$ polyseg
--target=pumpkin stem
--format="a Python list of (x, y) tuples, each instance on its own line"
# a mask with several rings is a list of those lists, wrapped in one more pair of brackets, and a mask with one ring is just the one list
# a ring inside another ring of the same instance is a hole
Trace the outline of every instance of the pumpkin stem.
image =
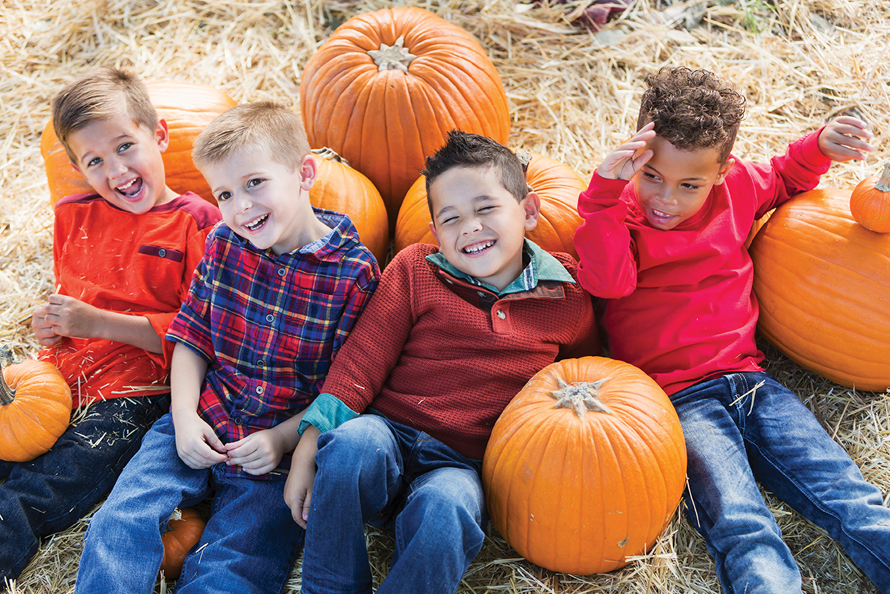
[(340, 156), (337, 152), (332, 149), (328, 147), (323, 147), (319, 149), (311, 149), (311, 153), (315, 154), (324, 159), (332, 161), (346, 165), (346, 166), (351, 167), (348, 161), (344, 158)]
[(381, 43), (378, 50), (369, 50), (368, 53), (374, 60), (379, 72), (396, 69), (408, 73), (408, 66), (417, 56), (410, 53), (407, 49), (403, 47), (404, 41), (404, 36), (400, 36), (392, 46)]
[(875, 185), (875, 189), (881, 192), (890, 192), (890, 160), (886, 160), (884, 164), (884, 168), (882, 173), (878, 181)]
[(600, 379), (594, 382), (567, 383), (561, 378), (557, 378), (560, 388), (549, 393), (557, 401), (552, 408), (572, 408), (580, 420), (582, 419), (587, 411), (598, 412), (612, 415), (611, 410), (599, 399), (599, 388), (611, 378)]
[(3, 360), (5, 360), (7, 364), (13, 364), (12, 350), (8, 346), (4, 345), (0, 350), (0, 406), (5, 406), (10, 404), (14, 401), (15, 395), (15, 390), (8, 385), (3, 374)]

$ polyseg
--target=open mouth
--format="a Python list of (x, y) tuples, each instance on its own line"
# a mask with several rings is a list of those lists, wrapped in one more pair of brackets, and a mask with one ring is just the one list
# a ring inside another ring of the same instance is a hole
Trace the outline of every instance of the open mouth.
[(650, 207), (650, 212), (653, 219), (659, 222), (665, 222), (673, 218), (674, 215)]
[(266, 222), (268, 218), (268, 214), (259, 217), (251, 222), (244, 225), (245, 228), (252, 232), (257, 230), (263, 226)]
[(142, 178), (134, 178), (133, 180), (123, 185), (116, 187), (115, 190), (127, 198), (131, 199), (139, 196), (144, 186)]
[(482, 253), (496, 244), (496, 240), (490, 240), (482, 242), (478, 243), (462, 248), (462, 252), (468, 255), (474, 256)]

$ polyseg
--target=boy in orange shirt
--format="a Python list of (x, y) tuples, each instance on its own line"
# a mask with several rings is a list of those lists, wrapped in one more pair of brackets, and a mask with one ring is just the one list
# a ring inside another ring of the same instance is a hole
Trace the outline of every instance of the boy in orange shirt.
[(166, 122), (158, 118), (143, 84), (133, 74), (106, 68), (67, 85), (52, 99), (53, 126), (73, 165), (86, 179), (96, 193), (67, 196), (55, 205), (54, 270), (57, 291), (33, 312), (32, 326), (43, 349), (36, 356), (57, 366), (71, 387), (74, 408), (90, 405), (47, 453), (28, 463), (0, 462), (0, 477), (8, 479), (0, 488), (0, 573), (4, 579), (16, 579), (36, 551), (41, 537), (63, 530), (78, 520), (110, 491), (120, 471), (138, 449), (144, 432), (169, 406), (168, 374), (173, 345), (162, 340), (188, 290), (193, 271), (202, 256), (206, 234), (221, 217), (217, 209), (194, 194), (177, 195), (166, 186), (162, 157), (169, 140)]

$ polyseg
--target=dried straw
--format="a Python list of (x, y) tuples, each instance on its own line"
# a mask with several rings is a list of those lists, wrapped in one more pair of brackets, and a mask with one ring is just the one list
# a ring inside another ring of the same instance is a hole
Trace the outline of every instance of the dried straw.
[[(536, 6), (491, 0), (478, 2), (443, 0), (417, 3), (470, 31), (480, 40), (499, 71), (511, 103), (513, 145), (561, 159), (586, 178), (615, 144), (631, 135), (645, 75), (667, 64), (706, 68), (736, 82), (749, 99), (749, 111), (734, 152), (744, 159), (760, 160), (783, 151), (786, 143), (847, 111), (873, 122), (877, 152), (867, 163), (836, 164), (823, 179), (823, 186), (847, 187), (877, 170), (877, 163), (890, 156), (887, 139), (890, 110), (890, 67), (886, 59), (890, 27), (890, 4), (871, 0), (641, 0), (599, 34), (571, 25), (566, 17), (586, 2)], [(49, 97), (65, 83), (101, 64), (131, 68), (145, 78), (178, 78), (220, 87), (240, 102), (271, 98), (295, 106), (302, 65), (338, 24), (355, 14), (403, 3), (383, 1), (183, 0), (60, 0), (7, 0), (0, 11), (0, 121), (7, 133), (0, 141), (0, 342), (11, 345), (20, 357), (39, 349), (30, 330), (30, 313), (52, 290), (52, 220), (38, 138), (48, 116)], [(492, 533), (464, 580), (459, 592), (665, 593), (718, 592), (714, 569), (702, 541), (680, 514), (652, 550), (619, 572), (585, 577), (550, 573), (523, 560), (498, 536)], [(845, 389), (804, 371), (764, 344), (771, 371), (801, 397), (872, 482), (890, 494), (890, 396)], [(769, 494), (765, 495), (803, 571), (806, 592), (839, 593), (876, 591), (833, 541)], [(10, 592), (55, 594), (72, 591), (86, 519), (48, 540)], [(375, 582), (384, 578), (391, 559), (392, 537), (386, 530), (367, 531)], [(299, 561), (286, 592), (299, 591)]]

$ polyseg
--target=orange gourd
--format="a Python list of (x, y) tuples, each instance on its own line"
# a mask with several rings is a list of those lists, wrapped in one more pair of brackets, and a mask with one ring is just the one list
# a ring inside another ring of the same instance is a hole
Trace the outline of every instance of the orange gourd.
[[(526, 178), (529, 186), (541, 197), (541, 212), (537, 227), (525, 235), (546, 251), (566, 252), (578, 259), (573, 240), (575, 231), (582, 221), (577, 212), (578, 195), (587, 187), (584, 181), (569, 167), (554, 159), (535, 153), (519, 150), (517, 155), (526, 167)], [(427, 200), (425, 177), (421, 176), (408, 191), (402, 204), (396, 224), (394, 240), (396, 252), (414, 243), (438, 244), (429, 229), (431, 220)]]
[(175, 511), (168, 523), (167, 528), (162, 537), (164, 548), (164, 555), (160, 569), (163, 571), (166, 579), (176, 579), (180, 577), (185, 558), (189, 551), (199, 542), (206, 524), (199, 512), (194, 508), (184, 508)]
[(757, 234), (750, 249), (754, 265), (754, 288), (760, 308), (758, 328), (762, 335), (785, 355), (803, 367), (836, 383), (861, 390), (885, 391), (890, 385), (890, 236), (869, 231), (852, 219), (849, 209), (850, 190), (822, 189), (802, 193), (779, 207)]
[(381, 193), (393, 227), (403, 197), (423, 167), (425, 158), (443, 145), (448, 131), (458, 129), (485, 135), (503, 143), (508, 141), (510, 126), (507, 98), (497, 71), (481, 46), (468, 32), (424, 9), (416, 7), (395, 7), (357, 15), (341, 25), (307, 62), (300, 81), (300, 107), (311, 147), (330, 147), (370, 179)]
[(881, 175), (868, 178), (860, 182), (852, 192), (850, 200), (850, 210), (855, 220), (869, 230), (880, 233), (890, 233), (890, 159), (885, 164)]
[(316, 155), (318, 173), (309, 195), (311, 204), (316, 207), (348, 214), (358, 233), (362, 242), (375, 256), (381, 268), (384, 266), (389, 244), (389, 233), (387, 213), (380, 194), (368, 178), (349, 166), (348, 162), (333, 151), (325, 148), (311, 151)]
[[(0, 460), (15, 462), (27, 462), (50, 450), (57, 440), (69, 426), (71, 412), (72, 398), (69, 386), (57, 368), (48, 362), (29, 359), (20, 363), (9, 365), (0, 372)], [(3, 356), (10, 360), (7, 349)]]
[(627, 565), (628, 558), (650, 549), (669, 521), (677, 507), (685, 485), (686, 453), (684, 438), (676, 412), (662, 389), (640, 369), (623, 362), (599, 356), (557, 361), (534, 376), (503, 411), (495, 425), (484, 456), (482, 474), (488, 511), (498, 531), (516, 551), (533, 563), (553, 571), (577, 574), (603, 573)]
[[(214, 205), (214, 200), (204, 178), (192, 163), (191, 154), (194, 141), (207, 124), (218, 115), (237, 104), (224, 92), (204, 85), (168, 80), (144, 81), (150, 98), (157, 111), (159, 117), (167, 121), (170, 139), (167, 149), (162, 155), (167, 185), (177, 193), (192, 191)], [(50, 200), (52, 205), (67, 195), (92, 191), (82, 176), (71, 167), (69, 159), (55, 133), (50, 119), (42, 132), (40, 144), (50, 191)]]

